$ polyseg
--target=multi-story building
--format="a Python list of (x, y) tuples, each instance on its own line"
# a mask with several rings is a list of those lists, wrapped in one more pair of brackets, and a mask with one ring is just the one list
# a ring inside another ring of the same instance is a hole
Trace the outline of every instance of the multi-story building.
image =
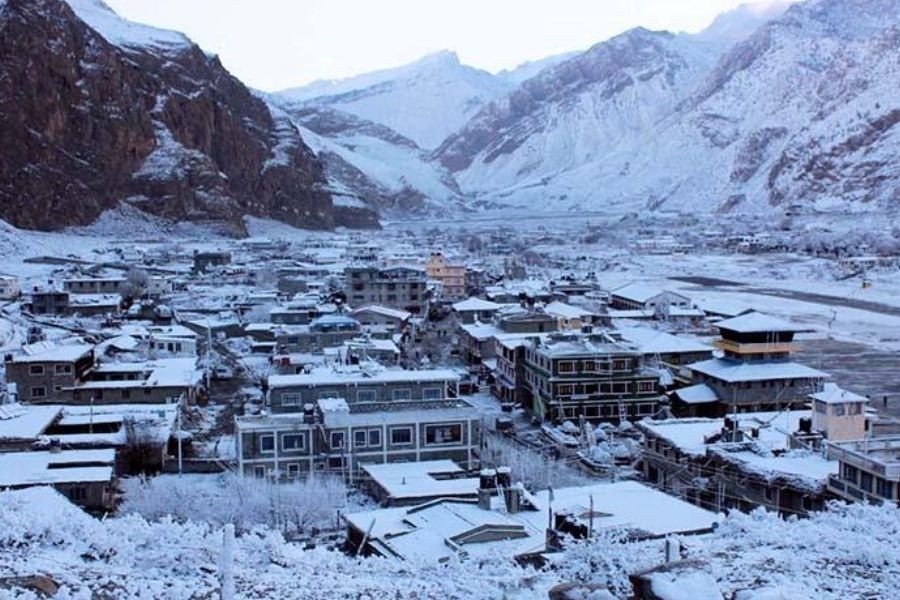
[(74, 278), (63, 280), (63, 289), (71, 294), (120, 294), (126, 285), (127, 279), (123, 277), (117, 278), (98, 278)]
[(466, 273), (467, 269), (465, 265), (451, 264), (442, 253), (438, 252), (431, 255), (426, 267), (426, 273), (429, 278), (441, 283), (441, 299), (446, 302), (455, 302), (467, 298)]
[(33, 315), (54, 314), (67, 314), (69, 311), (70, 298), (67, 292), (57, 289), (51, 285), (47, 287), (36, 287), (30, 292), (28, 301), (24, 308)]
[(525, 373), (532, 412), (540, 418), (556, 422), (583, 417), (589, 420), (636, 419), (656, 413), (661, 399), (659, 388), (660, 372), (644, 367), (641, 354), (607, 334), (558, 334), (537, 339), (525, 347)]
[(337, 365), (310, 368), (306, 372), (293, 375), (274, 375), (269, 377), (269, 408), (274, 413), (294, 413), (302, 411), (304, 406), (325, 398), (342, 398), (352, 405), (358, 402), (393, 402), (434, 400), (456, 397), (459, 377), (454, 371), (443, 369), (415, 370), (389, 369), (375, 363), (356, 365)]
[(345, 270), (346, 284), (346, 295), (349, 303), (354, 306), (379, 305), (405, 310), (413, 314), (424, 314), (427, 309), (427, 278), (424, 270), (405, 266), (396, 266), (387, 268), (367, 267), (349, 267)]
[(65, 403), (72, 400), (72, 388), (85, 379), (95, 363), (94, 350), (92, 345), (82, 343), (58, 344), (51, 342), (41, 342), (24, 346), (20, 355), (9, 355), (5, 356), (6, 382), (15, 386), (15, 396), (18, 401), (24, 403)]
[(360, 323), (354, 319), (344, 314), (329, 314), (316, 318), (308, 325), (281, 326), (275, 329), (276, 350), (280, 353), (305, 352), (321, 351), (326, 348), (338, 346), (360, 335), (362, 331)]
[(779, 410), (785, 407), (803, 408), (807, 403), (810, 394), (820, 391), (827, 374), (791, 360), (790, 355), (798, 347), (794, 340), (794, 334), (808, 330), (765, 314), (754, 312), (717, 322), (721, 337), (714, 343), (725, 355), (721, 358), (714, 358), (689, 365), (695, 384), (704, 386), (715, 394), (706, 396), (717, 403), (719, 415), (737, 411), (750, 411)]
[(349, 402), (335, 396), (304, 404), (300, 413), (277, 413), (261, 416), (236, 418), (236, 445), (240, 472), (248, 475), (293, 478), (315, 471), (337, 472), (353, 479), (361, 465), (449, 459), (468, 467), (474, 466), (480, 442), (480, 415), (476, 408), (465, 400), (451, 399)]

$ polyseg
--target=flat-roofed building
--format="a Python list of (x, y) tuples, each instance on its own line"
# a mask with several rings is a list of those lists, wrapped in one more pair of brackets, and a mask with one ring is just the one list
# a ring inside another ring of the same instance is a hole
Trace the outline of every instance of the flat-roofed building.
[(290, 375), (274, 375), (269, 377), (269, 409), (275, 413), (301, 412), (304, 406), (326, 398), (342, 398), (352, 405), (357, 402), (396, 402), (446, 399), (457, 396), (458, 374), (448, 369), (409, 370), (389, 368), (373, 363), (364, 363), (357, 365), (336, 365), (309, 368), (306, 372)]
[(359, 402), (350, 403), (341, 398), (327, 398), (302, 405), (300, 413), (274, 413), (264, 416), (236, 417), (236, 444), (240, 471), (246, 475), (287, 477), (292, 478), (314, 471), (337, 473), (356, 479), (361, 465), (442, 460), (452, 460), (467, 467), (475, 464), (480, 443), (480, 413), (472, 404), (460, 399), (453, 399)]

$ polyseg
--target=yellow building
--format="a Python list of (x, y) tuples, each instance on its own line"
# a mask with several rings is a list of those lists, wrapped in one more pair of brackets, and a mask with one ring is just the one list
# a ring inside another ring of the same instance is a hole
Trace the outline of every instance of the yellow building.
[(441, 284), (441, 296), (444, 301), (455, 302), (467, 298), (466, 287), (466, 265), (451, 265), (442, 253), (433, 253), (427, 264), (426, 271), (428, 278), (437, 281)]

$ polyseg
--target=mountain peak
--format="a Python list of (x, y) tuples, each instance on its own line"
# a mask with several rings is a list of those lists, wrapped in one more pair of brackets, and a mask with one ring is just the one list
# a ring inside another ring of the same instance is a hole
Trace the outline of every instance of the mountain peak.
[(158, 28), (130, 21), (120, 16), (102, 0), (65, 0), (79, 18), (109, 42), (114, 45), (126, 48), (151, 48), (164, 51), (180, 51), (192, 45), (191, 41), (184, 35), (178, 32)]
[(792, 4), (791, 0), (768, 0), (764, 1), (744, 3), (727, 12), (719, 14), (708, 27), (696, 35), (699, 40), (734, 44), (744, 40), (754, 33), (759, 27), (783, 14)]

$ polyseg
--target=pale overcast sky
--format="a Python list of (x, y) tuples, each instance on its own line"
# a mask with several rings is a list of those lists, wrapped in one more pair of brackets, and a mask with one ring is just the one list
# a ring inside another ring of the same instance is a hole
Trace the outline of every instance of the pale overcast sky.
[(184, 32), (206, 50), (218, 54), (226, 67), (248, 85), (270, 92), (320, 79), (334, 79), (406, 63), (432, 52), (445, 49), (456, 51), (462, 62), (492, 72), (558, 53), (585, 48), (634, 26), (681, 31), (698, 31), (710, 23), (716, 15), (740, 4), (743, 0), (105, 0), (118, 14), (135, 21)]

